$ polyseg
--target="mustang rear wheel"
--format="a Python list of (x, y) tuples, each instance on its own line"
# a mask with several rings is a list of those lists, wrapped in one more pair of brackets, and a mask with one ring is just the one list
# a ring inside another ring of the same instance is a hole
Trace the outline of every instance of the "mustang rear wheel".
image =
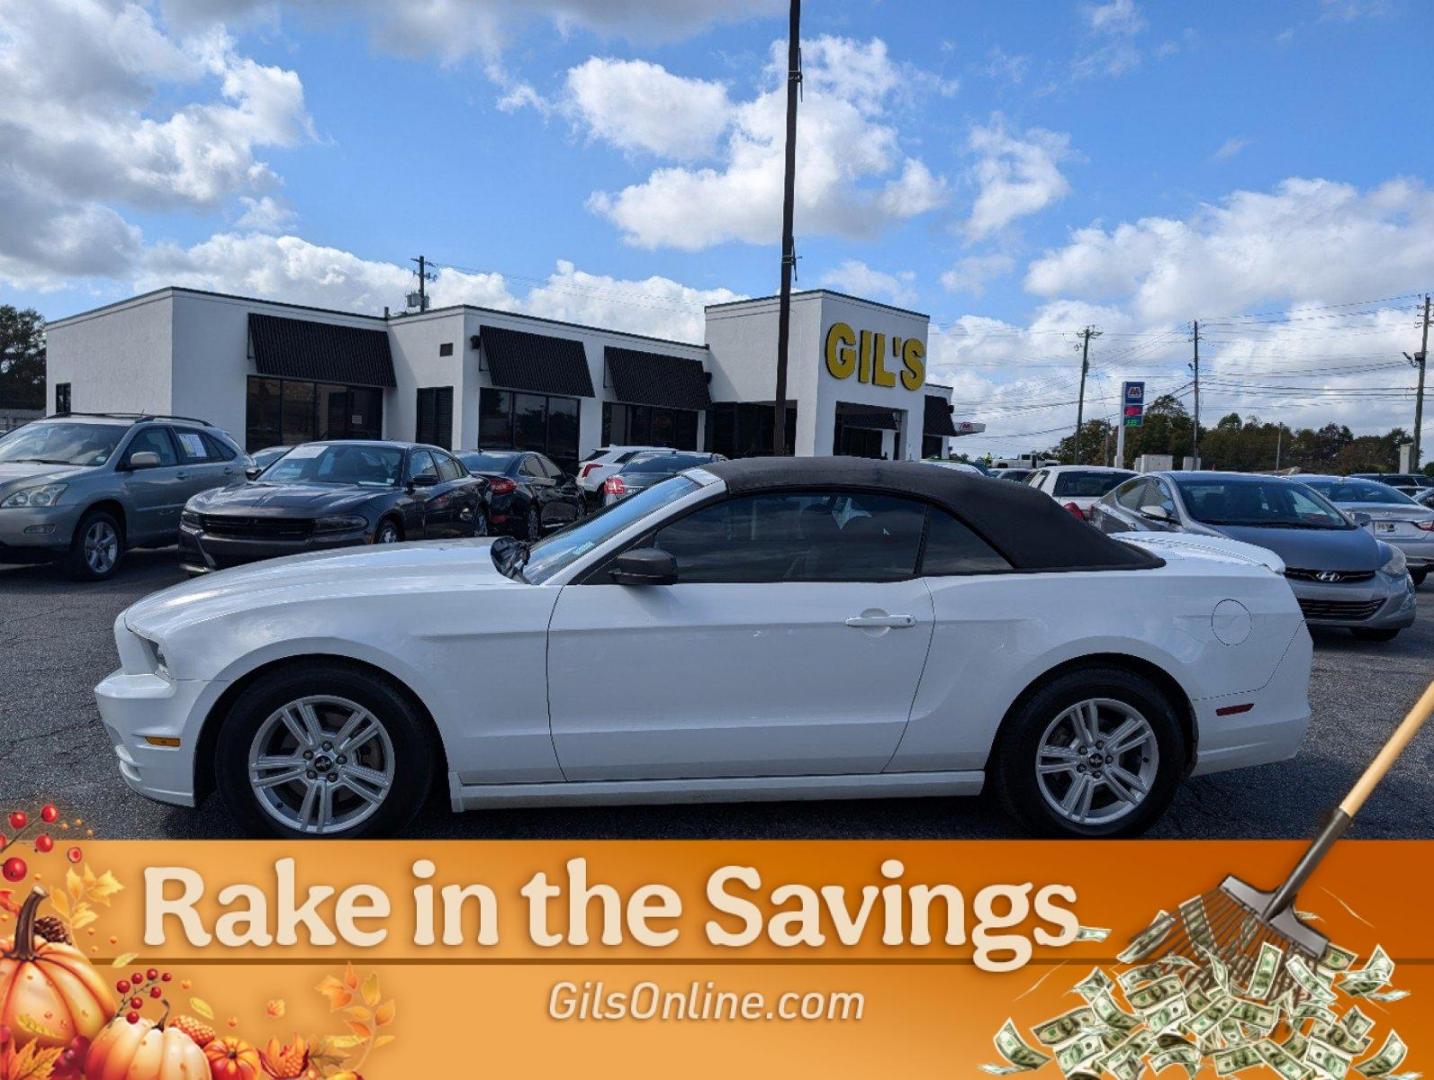
[(1137, 836), (1159, 817), (1173, 797), (1186, 760), (1184, 737), (1174, 709), (1166, 694), (1149, 680), (1121, 669), (1093, 668), (1066, 672), (1042, 686), (1009, 717), (993, 752), (991, 770), (999, 797), (1006, 809), (1040, 835), (1087, 837)]
[(216, 745), (217, 785), (233, 815), (250, 831), (288, 837), (344, 837), (383, 834), (405, 826), (423, 802), (432, 783), (434, 754), (428, 731), (405, 697), (383, 680), (344, 665), (322, 664), (301, 669), (282, 669), (259, 679), (241, 693), (223, 722)]

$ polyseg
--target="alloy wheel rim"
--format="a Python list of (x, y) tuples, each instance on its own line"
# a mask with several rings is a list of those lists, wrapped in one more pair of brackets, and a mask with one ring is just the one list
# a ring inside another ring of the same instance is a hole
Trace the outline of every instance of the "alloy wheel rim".
[(386, 524), (380, 530), (376, 542), (382, 544), (389, 544), (397, 542), (397, 530), (392, 524)]
[(266, 717), (251, 741), (248, 758), (249, 786), (262, 809), (277, 822), (295, 832), (328, 836), (350, 830), (370, 818), (383, 805), (393, 786), (395, 756), (392, 741), (385, 726), (372, 712), (352, 700), (331, 695), (310, 695), (287, 703)]
[(118, 536), (114, 528), (107, 521), (94, 521), (86, 531), (83, 543), (86, 563), (93, 573), (102, 574), (109, 572), (114, 566), (118, 553)]
[(1124, 818), (1141, 806), (1151, 792), (1159, 767), (1159, 747), (1153, 727), (1139, 711), (1126, 702), (1108, 698), (1091, 698), (1076, 703), (1061, 711), (1044, 730), (1036, 753), (1035, 772), (1041, 795), (1051, 809), (1064, 820), (1079, 825), (1104, 825)]

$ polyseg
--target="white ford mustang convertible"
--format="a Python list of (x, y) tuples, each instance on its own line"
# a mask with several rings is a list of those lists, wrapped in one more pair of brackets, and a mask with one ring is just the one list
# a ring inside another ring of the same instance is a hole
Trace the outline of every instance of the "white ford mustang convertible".
[(403, 544), (350, 553), (303, 555), (221, 572), (150, 596), (122, 613), (114, 628), (122, 667), (97, 687), (98, 706), (126, 781), (142, 795), (190, 807), (215, 788), (247, 829), (287, 836), (357, 836), (401, 830), (438, 784), (456, 810), (489, 806), (969, 795), (991, 784), (1008, 809), (1038, 834), (1105, 837), (1138, 834), (1164, 811), (1183, 776), (1283, 760), (1295, 754), (1307, 726), (1311, 642), (1287, 581), (1245, 545), (1179, 545), (1103, 536), (1033, 489), (919, 464), (829, 459), (744, 459), (688, 471), (530, 545), (506, 538)]

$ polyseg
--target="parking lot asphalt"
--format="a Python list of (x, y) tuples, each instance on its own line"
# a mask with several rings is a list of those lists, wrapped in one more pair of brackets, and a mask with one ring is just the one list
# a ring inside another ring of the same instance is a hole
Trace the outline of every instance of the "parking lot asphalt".
[[(239, 835), (217, 797), (195, 810), (158, 805), (131, 793), (121, 781), (93, 700), (92, 687), (118, 665), (111, 630), (114, 619), (130, 602), (181, 579), (174, 549), (133, 553), (114, 581), (98, 585), (74, 584), (50, 567), (0, 567), (0, 807), (28, 807), (53, 799), (110, 838), (213, 838)], [(1311, 699), (1315, 710), (1309, 734), (1296, 759), (1283, 763), (1185, 781), (1172, 807), (1150, 835), (1163, 838), (1299, 838), (1312, 834), (1434, 674), (1434, 584), (1432, 580), (1419, 595), (1419, 620), (1392, 643), (1363, 643), (1340, 631), (1316, 632)], [(1022, 834), (987, 798), (973, 799), (911, 799), (482, 811), (456, 815), (437, 804), (423, 811), (411, 834), (435, 838), (548, 839), (674, 838), (679, 839), (903, 839), (1016, 838)], [(1416, 739), (1360, 815), (1352, 835), (1364, 838), (1434, 838), (1434, 733), (1433, 727)]]

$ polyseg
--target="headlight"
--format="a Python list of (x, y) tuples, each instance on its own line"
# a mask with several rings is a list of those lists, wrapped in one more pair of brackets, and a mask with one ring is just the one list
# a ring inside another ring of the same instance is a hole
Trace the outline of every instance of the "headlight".
[(171, 677), (164, 654), (159, 643), (148, 639), (140, 638), (152, 656), (155, 674), (167, 679)]
[(1380, 568), (1382, 573), (1394, 577), (1403, 577), (1407, 571), (1406, 559), (1404, 553), (1398, 547), (1390, 547), (1391, 555), (1387, 562)]
[(348, 516), (335, 516), (319, 518), (316, 523), (315, 532), (332, 532), (349, 531), (367, 528), (368, 522), (364, 517), (356, 515)]
[(186, 526), (192, 527), (198, 529), (201, 525), (201, 516), (196, 512), (187, 509), (182, 511), (181, 518), (181, 523)]
[(51, 507), (56, 504), (67, 485), (63, 483), (54, 483), (25, 488), (13, 492), (0, 503), (1, 508)]

